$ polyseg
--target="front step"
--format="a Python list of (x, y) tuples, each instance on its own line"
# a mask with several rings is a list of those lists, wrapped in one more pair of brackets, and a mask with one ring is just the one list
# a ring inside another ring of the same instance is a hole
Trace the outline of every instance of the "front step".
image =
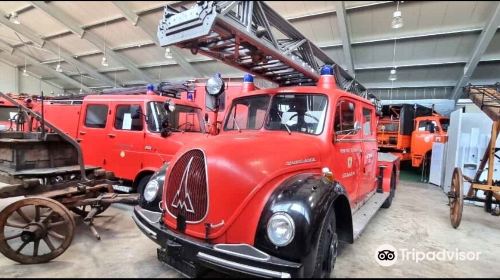
[(385, 201), (389, 195), (389, 191), (384, 193), (376, 193), (362, 206), (357, 210), (353, 216), (353, 231), (354, 239), (358, 238), (366, 226)]

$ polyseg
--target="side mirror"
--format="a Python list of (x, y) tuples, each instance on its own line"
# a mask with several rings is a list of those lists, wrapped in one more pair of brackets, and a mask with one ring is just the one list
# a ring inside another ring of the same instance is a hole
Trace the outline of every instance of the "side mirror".
[(356, 131), (353, 133), (357, 133), (362, 128), (360, 123), (357, 121), (355, 121), (354, 125), (354, 129), (352, 130)]
[(205, 113), (204, 118), (204, 119), (207, 124), (209, 120), (209, 116), (208, 113)]

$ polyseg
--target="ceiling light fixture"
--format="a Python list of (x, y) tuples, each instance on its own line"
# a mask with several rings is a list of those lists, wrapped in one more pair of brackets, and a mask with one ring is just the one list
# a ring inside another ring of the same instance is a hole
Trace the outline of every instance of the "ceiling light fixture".
[(20, 24), (20, 23), (17, 12), (12, 12), (11, 14), (10, 12), (9, 21), (12, 23), (16, 24)]
[[(104, 54), (102, 58), (101, 63), (102, 66), (107, 67), (109, 66), (106, 56), (106, 42), (103, 38), (104, 48)], [(107, 22), (105, 22), (105, 31), (106, 33), (107, 23)]]
[(397, 79), (397, 73), (396, 68), (394, 68), (390, 70), (390, 74), (388, 78), (388, 80), (392, 81), (396, 81)]
[(399, 9), (399, 1), (397, 1), (397, 7), (396, 11), (393, 12), (393, 16), (391, 24), (391, 26), (393, 29), (397, 29), (403, 27), (404, 23), (403, 22), (402, 12)]
[(166, 47), (165, 52), (165, 58), (168, 59), (172, 59), (173, 57), (171, 51), (169, 47)]
[(107, 63), (107, 59), (104, 53), (104, 57), (103, 55), (101, 62), (101, 65), (105, 67), (109, 66), (108, 61)]
[(58, 63), (55, 70), (60, 73), (64, 72), (63, 71), (60, 63), (61, 59), (60, 52), (60, 46), (58, 46), (59, 57), (58, 62)]
[(29, 76), (27, 72), (27, 68), (26, 55), (25, 57), (25, 63), (22, 75), (26, 77)]

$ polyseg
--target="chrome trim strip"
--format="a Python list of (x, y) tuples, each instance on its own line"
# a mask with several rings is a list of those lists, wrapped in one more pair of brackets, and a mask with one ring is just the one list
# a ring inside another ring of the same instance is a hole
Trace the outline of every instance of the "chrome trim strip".
[(137, 225), (139, 227), (148, 233), (149, 236), (154, 239), (157, 240), (157, 234), (151, 230), (147, 227), (140, 221), (138, 219), (135, 215), (132, 215), (132, 218)]
[[(158, 223), (160, 221), (161, 217), (161, 213), (144, 209), (141, 209), (136, 211), (141, 217), (150, 223)], [(143, 211), (146, 212), (150, 212), (154, 214), (155, 215), (159, 215), (158, 220), (154, 221), (150, 220), (146, 215), (142, 213)]]
[(291, 278), (291, 275), (289, 273), (281, 272), (260, 268), (242, 264), (236, 262), (230, 261), (201, 252), (196, 255), (201, 259), (213, 262), (228, 267), (255, 274), (262, 275), (275, 278)]
[[(222, 252), (231, 255), (244, 258), (260, 261), (267, 261), (271, 258), (270, 257), (267, 253), (261, 251), (254, 247), (247, 244), (242, 243), (240, 244), (217, 244), (213, 246), (214, 250)], [(250, 248), (266, 256), (265, 258), (260, 258), (248, 255), (245, 255), (237, 252), (231, 251), (222, 248), (218, 248), (221, 246), (229, 246), (227, 247), (234, 246), (245, 246)]]
[[(173, 169), (177, 163), (180, 158), (189, 152), (194, 150), (198, 150), (202, 152), (204, 157), (205, 169), (206, 176), (207, 204), (205, 215), (199, 220), (197, 221), (186, 221), (186, 224), (196, 224), (201, 222), (207, 217), (209, 209), (210, 202), (209, 183), (208, 171), (207, 158), (206, 154), (202, 149), (196, 148), (187, 151), (177, 158), (175, 162), (172, 164), (172, 168), (169, 172), (168, 174), (168, 178), (166, 178), (165, 177), (167, 186), (168, 186), (168, 181), (170, 178), (171, 173)], [(166, 206), (166, 211), (169, 215), (175, 219), (177, 219), (177, 217), (170, 212), (168, 208), (167, 202), (165, 202)]]

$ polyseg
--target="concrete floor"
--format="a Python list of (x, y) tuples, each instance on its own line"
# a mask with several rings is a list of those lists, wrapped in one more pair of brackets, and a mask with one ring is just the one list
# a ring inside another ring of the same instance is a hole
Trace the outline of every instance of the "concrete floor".
[[(447, 199), (440, 189), (434, 186), (420, 183), (401, 182), (391, 209), (381, 209), (373, 219), (359, 239), (354, 244), (342, 246), (332, 277), (500, 277), (497, 267), (500, 260), (498, 253), (500, 246), (500, 219), (484, 212), (482, 208), (466, 205), (461, 226), (456, 230), (450, 226)], [(161, 277), (180, 277), (178, 273), (161, 264), (156, 258), (156, 245), (141, 233), (130, 218), (131, 208), (127, 206), (117, 205), (106, 211), (95, 223), (102, 237), (102, 241), (96, 241), (79, 217), (77, 221), (77, 233), (71, 246), (63, 255), (49, 263), (38, 265), (19, 265), (0, 255), (0, 277), (142, 277), (146, 278)], [(480, 252), (479, 261), (423, 261), (419, 263), (408, 261), (400, 261), (389, 267), (383, 267), (375, 262), (375, 249), (382, 244), (389, 244), (398, 249), (406, 248), (424, 252), (446, 250), (455, 252), (455, 250)], [(8, 200), (2, 200), (0, 205), (0, 209), (7, 204)]]

